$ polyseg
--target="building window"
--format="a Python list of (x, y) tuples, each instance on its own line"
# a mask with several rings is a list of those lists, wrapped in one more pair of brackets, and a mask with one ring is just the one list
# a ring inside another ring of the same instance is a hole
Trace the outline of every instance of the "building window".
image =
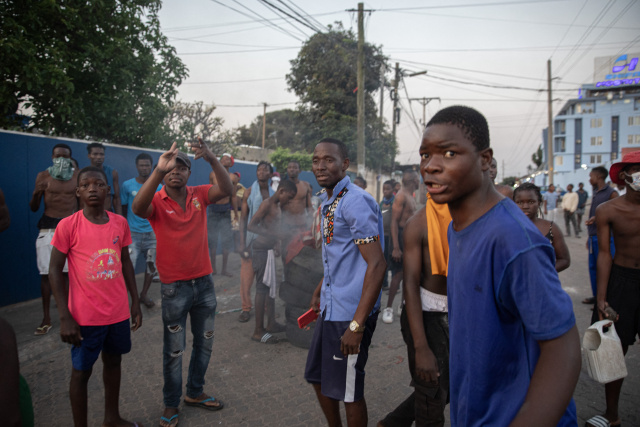
[(565, 137), (561, 137), (559, 138), (555, 138), (555, 152), (565, 152), (566, 148)]
[(561, 156), (556, 156), (555, 159), (555, 165), (560, 166), (564, 165), (563, 164), (563, 157)]
[(595, 111), (595, 106), (593, 102), (584, 102), (586, 103), (577, 104), (576, 107), (576, 113), (579, 114), (587, 114), (594, 113)]
[(640, 135), (636, 135), (638, 134), (634, 135), (628, 135), (628, 144), (631, 145), (640, 145)]
[(612, 151), (610, 160), (613, 161), (618, 159), (618, 154), (617, 152), (613, 152)]
[(640, 116), (629, 116), (628, 121), (628, 125), (631, 126), (639, 126), (640, 124)]
[(591, 128), (598, 128), (602, 127), (602, 118), (595, 118), (591, 119)]
[(591, 137), (591, 146), (601, 146), (602, 144), (602, 136), (596, 136), (598, 137), (593, 136), (595, 137)]
[(591, 155), (590, 158), (590, 163), (593, 164), (600, 164), (602, 161), (602, 155), (598, 154), (596, 155)]
[(566, 123), (563, 119), (562, 121), (556, 121), (555, 123), (556, 127), (555, 132), (557, 134), (565, 134), (566, 132)]

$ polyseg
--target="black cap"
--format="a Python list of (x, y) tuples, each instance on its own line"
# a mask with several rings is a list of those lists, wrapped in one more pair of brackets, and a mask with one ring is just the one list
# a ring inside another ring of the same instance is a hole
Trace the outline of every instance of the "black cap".
[(191, 162), (187, 154), (181, 151), (178, 151), (178, 154), (176, 160), (181, 162), (186, 165), (190, 170), (191, 167)]

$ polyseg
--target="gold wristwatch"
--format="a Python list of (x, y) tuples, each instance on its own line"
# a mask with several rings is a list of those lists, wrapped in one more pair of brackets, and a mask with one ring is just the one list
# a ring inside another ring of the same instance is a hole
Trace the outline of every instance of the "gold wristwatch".
[(355, 333), (359, 333), (364, 332), (365, 329), (365, 325), (361, 326), (356, 320), (352, 320), (349, 326), (350, 331), (351, 331)]

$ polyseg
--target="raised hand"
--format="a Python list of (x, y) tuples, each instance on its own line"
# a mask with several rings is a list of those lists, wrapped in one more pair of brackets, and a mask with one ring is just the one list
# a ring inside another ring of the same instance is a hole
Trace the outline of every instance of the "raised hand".
[(215, 156), (209, 148), (207, 144), (198, 136), (197, 142), (190, 144), (192, 152), (196, 153), (195, 154), (194, 161), (200, 158), (204, 158), (206, 161), (210, 162)]
[(158, 171), (165, 174), (169, 172), (175, 168), (177, 159), (178, 151), (177, 144), (178, 143), (174, 142), (169, 150), (161, 155), (158, 161), (157, 167)]

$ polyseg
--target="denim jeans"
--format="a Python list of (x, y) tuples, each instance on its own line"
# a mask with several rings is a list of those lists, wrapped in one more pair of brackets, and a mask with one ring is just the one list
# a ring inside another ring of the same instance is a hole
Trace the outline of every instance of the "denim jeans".
[(150, 270), (147, 265), (147, 263), (151, 263), (153, 267), (153, 271), (155, 271), (156, 238), (156, 237), (153, 231), (145, 233), (133, 232), (132, 230), (131, 234), (132, 242), (129, 246), (129, 250), (131, 261), (135, 271), (138, 257), (142, 254), (145, 254), (145, 271), (149, 272)]
[(212, 276), (207, 275), (196, 279), (185, 281), (179, 281), (168, 284), (162, 283), (162, 314), (164, 330), (163, 361), (164, 386), (163, 391), (165, 407), (175, 408), (179, 406), (182, 393), (182, 358), (186, 345), (186, 328), (187, 314), (191, 315), (191, 330), (193, 337), (193, 344), (187, 380), (186, 395), (192, 398), (197, 398), (203, 393), (204, 379), (212, 351), (214, 332), (214, 320), (217, 303)]

